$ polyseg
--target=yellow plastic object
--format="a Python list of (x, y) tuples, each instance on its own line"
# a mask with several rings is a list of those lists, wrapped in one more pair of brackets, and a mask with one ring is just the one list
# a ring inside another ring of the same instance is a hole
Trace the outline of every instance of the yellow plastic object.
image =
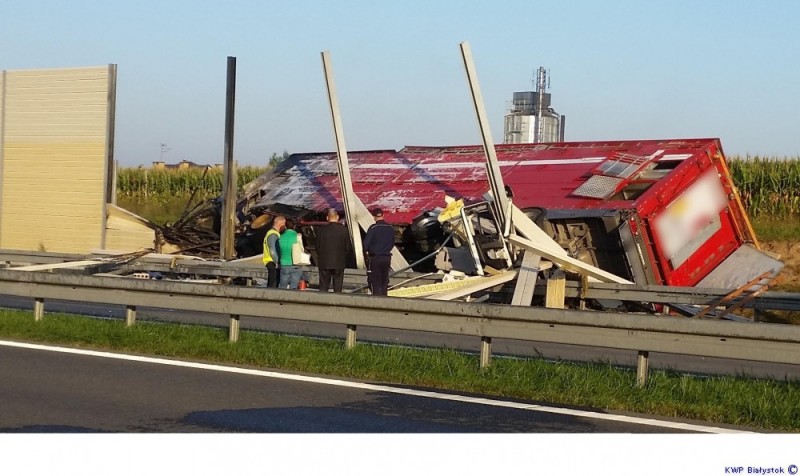
[(459, 199), (451, 202), (446, 206), (444, 210), (440, 213), (437, 220), (441, 223), (448, 221), (453, 218), (460, 216), (460, 212), (464, 205), (463, 199)]

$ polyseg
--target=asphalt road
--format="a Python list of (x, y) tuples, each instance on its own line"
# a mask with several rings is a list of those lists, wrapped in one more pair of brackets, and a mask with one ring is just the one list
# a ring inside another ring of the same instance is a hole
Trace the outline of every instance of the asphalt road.
[[(755, 377), (785, 379), (800, 379), (800, 366), (658, 353), (650, 353), (650, 366), (654, 369), (672, 369), (684, 372), (714, 375), (747, 375)], [(492, 350), (495, 355), (526, 356), (538, 356), (550, 359), (562, 359), (572, 361), (607, 361), (624, 367), (636, 367), (636, 352), (585, 346), (518, 341), (507, 339), (493, 339)], [(444, 347), (479, 353), (480, 343), (478, 339), (463, 336), (373, 328), (358, 326), (358, 337), (360, 341), (428, 347)], [(240, 328), (321, 337), (345, 338), (346, 328), (339, 325), (280, 319), (269, 319), (241, 316)], [(139, 307), (137, 311), (137, 320), (190, 323), (215, 326), (228, 326), (228, 317), (220, 314), (176, 311)], [(46, 301), (45, 312), (63, 312), (120, 319), (124, 319), (124, 307), (111, 305), (64, 301)], [(0, 306), (21, 309), (33, 309), (33, 303), (31, 299), (0, 295)]]
[(627, 420), (611, 421), (580, 412), (572, 416), (533, 409), (527, 402), (516, 409), (466, 401), (455, 401), (429, 396), (404, 395), (378, 389), (348, 386), (348, 382), (332, 384), (284, 378), (292, 374), (244, 375), (220, 369), (191, 368), (147, 361), (132, 361), (109, 357), (58, 352), (47, 348), (22, 348), (0, 341), (0, 432), (52, 433), (141, 432), (150, 433), (239, 432), (278, 433), (465, 433), (549, 432), (570, 433), (608, 432), (615, 433), (648, 433), (705, 431), (701, 428), (670, 428)]

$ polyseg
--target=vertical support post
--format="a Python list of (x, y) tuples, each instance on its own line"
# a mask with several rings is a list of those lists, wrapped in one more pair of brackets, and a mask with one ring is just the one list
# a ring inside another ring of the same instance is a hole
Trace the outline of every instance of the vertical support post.
[(545, 306), (548, 308), (563, 309), (565, 301), (565, 293), (566, 283), (565, 274), (560, 270), (556, 270), (551, 273), (549, 279), (547, 280), (546, 297)]
[(481, 337), (481, 345), (480, 364), (480, 368), (485, 368), (489, 366), (491, 362), (491, 349), (492, 337)]
[(126, 309), (126, 327), (130, 327), (134, 325), (136, 320), (136, 306), (127, 306)]
[(637, 379), (636, 383), (637, 387), (641, 388), (645, 386), (647, 381), (649, 369), (649, 351), (639, 351), (637, 359)]
[[(5, 69), (0, 72), (0, 184), (4, 183), (3, 177), (4, 165), (5, 133), (6, 102), (7, 76), (7, 73)], [(3, 194), (0, 192), (0, 225), (2, 225), (3, 209)], [(0, 249), (4, 244), (0, 239)]]
[(113, 162), (113, 171), (111, 189), (111, 201), (110, 201), (113, 205), (117, 205), (117, 189), (118, 185), (119, 163), (116, 159)]
[(117, 80), (117, 64), (108, 64), (108, 97), (106, 140), (105, 144), (106, 168), (106, 195), (105, 199), (106, 203), (110, 203), (116, 205), (116, 198), (118, 163), (114, 159), (115, 135), (116, 96)]
[(346, 349), (350, 350), (355, 347), (357, 338), (357, 325), (347, 325), (346, 340), (345, 345), (346, 343)]
[(233, 258), (234, 250), (235, 214), (237, 187), (236, 167), (233, 158), (234, 134), (235, 99), (236, 73), (236, 58), (228, 56), (227, 61), (227, 78), (225, 124), (224, 161), (223, 176), (223, 202), (221, 222), (220, 255), (222, 259), (229, 260)]
[(229, 342), (236, 342), (239, 340), (240, 328), (240, 316), (236, 314), (231, 314), (229, 320)]
[(333, 73), (332, 64), (329, 51), (323, 51), (321, 54), (334, 131), (337, 150), (337, 156), (338, 174), (345, 217), (353, 246), (357, 269), (365, 269), (360, 227), (357, 218), (357, 209), (355, 203), (355, 196), (353, 191), (346, 145), (344, 137)]
[(579, 310), (586, 310), (586, 298), (588, 295), (589, 283), (588, 279), (588, 275), (583, 274), (581, 277), (581, 286), (580, 291)]
[(484, 149), (487, 161), (487, 175), (489, 179), (491, 191), (495, 201), (498, 213), (501, 219), (501, 229), (505, 227), (505, 222), (511, 218), (506, 216), (509, 205), (490, 129), (476, 73), (474, 67), (471, 50), (467, 42), (461, 42), (460, 46), (463, 60), (478, 121), (482, 137)]
[(44, 309), (44, 298), (35, 298), (34, 305), (34, 317), (35, 321), (40, 321), (43, 319)]

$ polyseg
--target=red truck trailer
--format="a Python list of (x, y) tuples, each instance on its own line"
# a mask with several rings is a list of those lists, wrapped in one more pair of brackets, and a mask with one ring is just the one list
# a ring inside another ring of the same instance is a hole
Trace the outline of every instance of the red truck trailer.
[[(672, 139), (496, 145), (496, 152), (503, 180), (515, 204), (536, 222), (572, 256), (638, 284), (735, 288), (769, 270), (776, 274), (783, 268), (781, 262), (759, 250), (758, 242), (734, 187), (719, 139)], [(386, 213), (388, 221), (396, 226), (399, 247), (412, 255), (415, 250), (431, 248), (427, 241), (441, 239), (435, 231), (434, 210), (445, 206), (445, 197), (462, 198), (466, 203), (481, 201), (488, 190), (485, 155), (482, 146), (421, 147), (411, 146), (398, 150), (348, 152), (353, 191), (368, 208), (381, 207)], [(342, 209), (335, 153), (294, 154), (271, 171), (245, 187), (247, 208), (312, 218), (328, 208)]]

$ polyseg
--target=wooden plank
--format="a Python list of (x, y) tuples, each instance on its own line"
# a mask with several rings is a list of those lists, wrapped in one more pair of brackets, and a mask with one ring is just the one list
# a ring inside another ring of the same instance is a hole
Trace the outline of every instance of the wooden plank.
[(537, 279), (540, 269), (541, 257), (530, 250), (525, 250), (522, 262), (519, 270), (515, 289), (511, 304), (516, 305), (528, 306), (531, 305)]
[(564, 309), (565, 305), (565, 300), (566, 278), (562, 270), (554, 270), (548, 280), (547, 278), (547, 286), (545, 307), (556, 309)]
[(512, 203), (512, 222), (519, 235), (534, 242), (540, 247), (544, 249), (553, 255), (560, 257), (568, 257), (568, 253), (561, 246), (539, 227), (515, 205)]
[(582, 275), (586, 275), (604, 282), (609, 282), (621, 284), (634, 284), (632, 282), (571, 257), (567, 256), (560, 256), (549, 251), (547, 246), (540, 246), (539, 244), (516, 235), (512, 235), (508, 238), (510, 242), (525, 249), (530, 250), (556, 263), (566, 270), (576, 272)]
[(457, 289), (436, 294), (427, 297), (426, 299), (437, 300), (451, 300), (460, 298), (510, 281), (514, 279), (517, 275), (517, 271), (506, 271), (506, 272), (490, 277), (475, 279), (473, 283), (467, 286), (460, 287)]
[(82, 261), (75, 261), (59, 263), (44, 264), (32, 265), (9, 268), (8, 269), (12, 271), (49, 271), (55, 269), (59, 269), (83, 267), (101, 263), (99, 260), (86, 260)]
[(395, 288), (388, 291), (388, 295), (392, 297), (419, 298), (451, 291), (463, 287), (468, 286), (474, 282), (483, 278), (480, 277), (466, 277), (465, 279), (412, 286)]

